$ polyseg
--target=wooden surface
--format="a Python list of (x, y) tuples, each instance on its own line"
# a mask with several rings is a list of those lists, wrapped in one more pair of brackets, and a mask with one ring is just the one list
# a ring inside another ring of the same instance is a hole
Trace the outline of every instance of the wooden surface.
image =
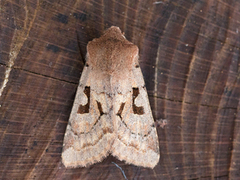
[[(124, 179), (122, 172), (114, 163), (121, 167), (128, 179), (156, 179), (177, 180), (216, 179), (220, 180), (235, 179), (240, 179), (240, 105), (239, 101), (240, 91), (240, 25), (240, 2), (236, 0), (165, 0), (161, 1), (143, 0), (122, 0), (118, 1), (104, 0), (34, 0), (2, 0), (0, 4), (0, 140), (0, 179), (14, 180), (23, 179), (84, 179), (88, 180), (103, 179)], [(140, 48), (140, 63), (150, 98), (150, 102), (155, 120), (166, 118), (165, 125), (157, 128), (160, 144), (161, 155), (160, 162), (153, 170), (126, 164), (110, 156), (102, 162), (87, 168), (66, 169), (61, 162), (61, 153), (64, 134), (72, 106), (78, 83), (84, 63), (87, 42), (101, 35), (103, 31), (112, 25), (119, 26), (128, 39)]]

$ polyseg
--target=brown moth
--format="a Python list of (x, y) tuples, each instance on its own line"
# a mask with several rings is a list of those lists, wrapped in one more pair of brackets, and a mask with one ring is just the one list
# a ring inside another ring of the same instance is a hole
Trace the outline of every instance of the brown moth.
[(86, 64), (83, 70), (70, 117), (67, 127), (64, 139), (62, 157), (63, 164), (67, 167), (84, 167), (101, 161), (110, 154), (127, 163), (145, 167), (154, 168), (158, 162), (160, 156), (158, 138), (151, 111), (145, 85), (138, 61), (138, 47), (125, 38), (118, 27), (111, 26), (100, 38), (93, 39), (87, 46), (87, 59)]

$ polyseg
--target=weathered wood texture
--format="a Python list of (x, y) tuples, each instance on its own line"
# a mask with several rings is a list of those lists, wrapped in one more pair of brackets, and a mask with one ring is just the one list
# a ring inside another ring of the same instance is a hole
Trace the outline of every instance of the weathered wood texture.
[[(11, 0), (1, 0), (0, 5), (0, 115), (0, 179), (88, 179), (124, 179), (121, 170), (111, 162), (118, 164), (124, 171), (128, 179), (221, 179), (240, 179), (240, 105), (239, 101), (240, 91), (240, 1), (236, 0), (165, 0), (161, 1), (145, 0), (123, 0), (119, 1), (105, 0)], [(140, 49), (140, 63), (150, 98), (150, 102), (155, 119), (166, 119), (168, 124), (164, 127), (158, 127), (161, 155), (160, 163), (152, 170), (128, 165), (110, 156), (102, 162), (87, 168), (65, 169), (61, 161), (61, 153), (64, 134), (84, 62), (87, 42), (101, 35), (103, 31), (112, 25), (119, 26), (129, 40), (136, 44)]]

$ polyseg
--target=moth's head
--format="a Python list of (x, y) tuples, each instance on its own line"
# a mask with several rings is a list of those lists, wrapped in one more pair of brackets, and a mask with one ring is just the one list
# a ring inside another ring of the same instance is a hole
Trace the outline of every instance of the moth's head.
[(125, 37), (121, 31), (119, 27), (113, 26), (112, 25), (109, 29), (105, 30), (103, 34), (99, 39), (101, 38), (104, 39), (113, 39), (121, 41), (127, 41)]

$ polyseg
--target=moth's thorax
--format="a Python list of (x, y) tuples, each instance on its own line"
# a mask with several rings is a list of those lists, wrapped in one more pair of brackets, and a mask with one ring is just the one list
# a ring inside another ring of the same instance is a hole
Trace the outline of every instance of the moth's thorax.
[(125, 39), (120, 30), (116, 29), (112, 29), (106, 32), (102, 37), (95, 39), (88, 44), (87, 49), (88, 52), (87, 57), (87, 63), (91, 71), (92, 81), (93, 79), (92, 85), (92, 89), (99, 93), (104, 92), (114, 94), (116, 94), (120, 92), (125, 93), (130, 91), (132, 87), (132, 78), (133, 80), (132, 70), (138, 63), (138, 47)]
[(131, 70), (136, 62), (133, 62), (137, 59), (135, 58), (138, 54), (138, 47), (132, 43), (125, 39), (120, 30), (116, 29), (111, 29), (105, 33), (102, 37), (95, 39), (89, 43), (87, 47), (88, 55), (88, 64), (93, 67), (92, 68), (93, 70), (97, 70), (101, 72), (107, 73), (111, 75), (113, 75), (117, 73), (124, 73), (124, 71), (127, 71)]

